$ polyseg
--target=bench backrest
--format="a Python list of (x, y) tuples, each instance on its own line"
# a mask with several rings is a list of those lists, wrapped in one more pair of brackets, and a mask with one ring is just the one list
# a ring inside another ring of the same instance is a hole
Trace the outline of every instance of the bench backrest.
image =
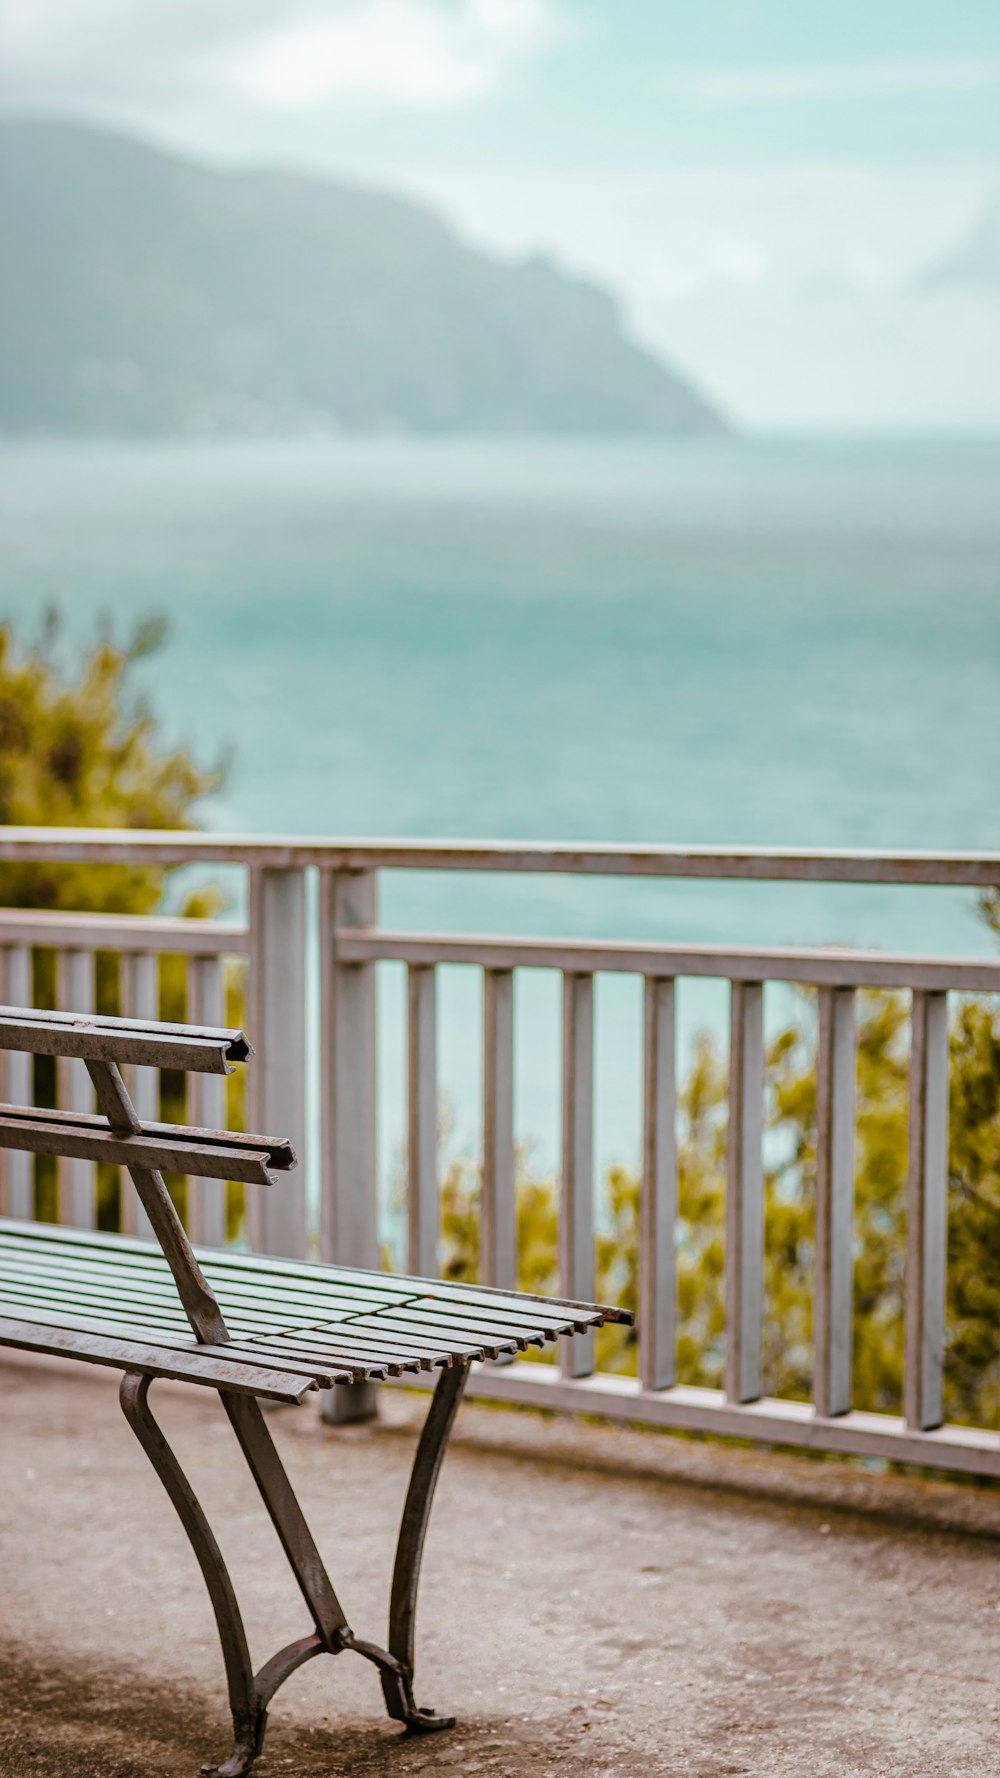
[(249, 1060), (254, 1051), (242, 1031), (151, 1022), (0, 1006), (0, 1049), (83, 1060), (93, 1083), (101, 1115), (53, 1111), (24, 1106), (0, 1106), (0, 1146), (49, 1155), (104, 1160), (127, 1168), (174, 1278), (180, 1299), (197, 1338), (205, 1343), (224, 1343), (229, 1337), (218, 1303), (202, 1272), (162, 1176), (162, 1169), (187, 1171), (205, 1177), (271, 1185), (273, 1173), (294, 1167), (295, 1155), (288, 1141), (232, 1132), (195, 1130), (140, 1120), (123, 1081), (119, 1065), (153, 1066), (185, 1072), (231, 1073), (236, 1062)]

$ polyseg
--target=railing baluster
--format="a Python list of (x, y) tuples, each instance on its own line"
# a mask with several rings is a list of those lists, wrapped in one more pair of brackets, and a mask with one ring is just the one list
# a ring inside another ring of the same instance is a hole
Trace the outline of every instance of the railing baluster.
[(725, 1391), (731, 1402), (747, 1402), (760, 1398), (763, 1300), (764, 1200), (762, 1141), (763, 1129), (764, 1062), (762, 1019), (763, 993), (760, 983), (732, 983), (731, 1012), (726, 1250), (726, 1340)]
[(288, 1184), (275, 1191), (249, 1193), (247, 1207), (248, 1234), (255, 1251), (284, 1257), (305, 1258), (308, 1250), (305, 1178), (305, 1079), (306, 1057), (305, 985), (305, 883), (303, 870), (255, 866), (251, 873), (250, 959), (248, 985), (248, 1034), (258, 1056), (248, 1082), (250, 1127), (291, 1138), (300, 1165)]
[[(92, 1229), (96, 1222), (96, 1172), (94, 1163), (76, 1158), (62, 1158), (58, 1164), (58, 1218), (61, 1225)], [(57, 994), (59, 1007), (64, 1011), (85, 1014), (94, 1011), (95, 953), (73, 948), (57, 952)], [(94, 1094), (85, 1063), (77, 1059), (61, 1058), (57, 1065), (57, 1100), (62, 1109), (83, 1112), (94, 1111)]]
[(915, 991), (912, 996), (906, 1270), (906, 1340), (904, 1386), (904, 1412), (907, 1426), (926, 1431), (943, 1423), (943, 1367), (945, 1324), (945, 1276), (947, 1237), (949, 1042), (946, 994)]
[[(344, 964), (339, 955), (340, 935), (357, 927), (374, 927), (377, 919), (377, 877), (374, 871), (322, 870), (320, 874), (320, 944), (322, 1175), (320, 1235), (321, 1258), (331, 1263), (369, 1268), (378, 1267), (376, 1136), (376, 967), (373, 962)], [(322, 1391), (322, 1417), (332, 1424), (374, 1417), (376, 1411), (377, 1385), (366, 1382)]]
[(323, 1062), (322, 1109), (323, 1178), (321, 1212), (321, 1257), (328, 1262), (361, 1267), (377, 1267), (375, 1083), (376, 1079), (376, 983), (374, 963), (341, 963), (338, 953), (338, 935), (355, 927), (376, 924), (376, 875), (368, 872), (332, 871), (321, 873), (320, 967)]
[(480, 1228), (480, 1276), (483, 1283), (506, 1289), (517, 1288), (517, 1262), (516, 1164), (513, 1119), (513, 971), (485, 970), (483, 994), (483, 1165)]
[[(4, 1154), (4, 1191), (0, 1196), (6, 1199), (5, 1213), (22, 1220), (32, 1219), (34, 1212), (34, 1155), (5, 1149)], [(33, 1002), (32, 981), (32, 953), (27, 945), (4, 946), (4, 974), (3, 997), (6, 1004), (30, 1008)], [(19, 1051), (5, 1052), (5, 1097), (10, 1102), (26, 1106), (34, 1103), (33, 1076), (33, 1056)]]
[(676, 1269), (677, 1165), (676, 1124), (675, 981), (646, 977), (644, 989), (644, 1097), (643, 1172), (640, 1207), (639, 1338), (639, 1376), (644, 1389), (659, 1389), (672, 1386), (676, 1379), (677, 1288)]
[[(187, 967), (188, 1018), (191, 1023), (218, 1027), (226, 1025), (223, 962), (220, 956), (200, 955), (189, 957)], [(226, 1239), (226, 1185), (224, 1181), (189, 1177), (187, 1181), (187, 1214), (188, 1232), (192, 1240), (210, 1246), (224, 1246)], [(189, 1116), (192, 1124), (201, 1128), (222, 1129), (226, 1124), (226, 1085), (224, 1077), (205, 1073), (193, 1073), (188, 1076)]]
[[(123, 1014), (130, 1018), (156, 1021), (159, 1017), (159, 981), (158, 958), (154, 952), (134, 952), (121, 955)], [(160, 1076), (157, 1068), (133, 1067), (128, 1070), (128, 1086), (137, 1112), (141, 1121), (158, 1121), (160, 1117)], [(120, 1218), (122, 1231), (145, 1240), (153, 1240), (152, 1228), (144, 1208), (124, 1169), (121, 1176), (121, 1207)]]
[(819, 991), (817, 1066), (817, 1138), (815, 1199), (814, 1366), (813, 1398), (817, 1415), (832, 1416), (848, 1413), (851, 1407), (853, 1342), (853, 1258), (855, 1161), (855, 1077), (856, 1073), (855, 998), (853, 990), (824, 988)]
[(437, 1143), (437, 1095), (436, 974), (435, 969), (412, 965), (407, 972), (408, 1031), (407, 1152), (407, 1269), (420, 1276), (437, 1276), (440, 1215)]
[[(593, 1140), (593, 976), (569, 974), (564, 977), (563, 1012), (562, 1161), (559, 1237), (560, 1291), (567, 1297), (592, 1301), (595, 1287)], [(594, 1337), (592, 1333), (560, 1341), (560, 1366), (565, 1376), (580, 1377), (592, 1374), (594, 1367)]]

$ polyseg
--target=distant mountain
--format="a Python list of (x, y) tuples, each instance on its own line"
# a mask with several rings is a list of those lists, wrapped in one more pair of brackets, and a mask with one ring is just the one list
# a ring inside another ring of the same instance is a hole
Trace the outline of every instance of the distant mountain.
[(976, 286), (1000, 292), (1000, 197), (982, 210), (978, 219), (958, 243), (919, 274), (917, 281), (918, 287), (925, 290), (945, 286)]
[(721, 416), (680, 377), (626, 337), (612, 297), (538, 257), (511, 264), (470, 248), (431, 212), (408, 200), (330, 180), (272, 171), (220, 172), (196, 166), (127, 137), (75, 123), (20, 119), (0, 126), (0, 430), (181, 434), (334, 427), (422, 432), (691, 433), (720, 430)]

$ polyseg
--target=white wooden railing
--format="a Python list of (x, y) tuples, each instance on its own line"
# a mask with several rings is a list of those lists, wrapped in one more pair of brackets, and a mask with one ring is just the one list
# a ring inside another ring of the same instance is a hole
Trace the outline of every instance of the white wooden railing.
[[(644, 1122), (639, 1279), (639, 1378), (595, 1372), (593, 1346), (574, 1341), (565, 1369), (525, 1363), (478, 1369), (471, 1387), (482, 1396), (1000, 1476), (998, 1431), (942, 1425), (947, 1265), (948, 991), (1000, 994), (1000, 961), (795, 947), (758, 948), (389, 932), (377, 925), (378, 874), (403, 869), (994, 887), (1000, 880), (1000, 854), (917, 854), (290, 840), (157, 833), (0, 829), (0, 861), (242, 865), (249, 874), (249, 923), (0, 911), (3, 999), (31, 1002), (33, 949), (56, 951), (59, 1004), (67, 1011), (92, 1008), (97, 953), (119, 957), (121, 1008), (137, 1016), (158, 1016), (157, 958), (170, 952), (187, 957), (187, 1017), (223, 1024), (225, 960), (247, 960), (247, 1029), (257, 1049), (247, 1121), (305, 1144), (307, 1047), (320, 1054), (321, 1170), (319, 1225), (312, 1228), (303, 1176), (252, 1202), (247, 1236), (262, 1251), (377, 1265), (376, 1215), (376, 965), (394, 959), (408, 969), (407, 1267), (421, 1274), (437, 1272), (440, 1222), (437, 1125), (436, 969), (462, 963), (483, 972), (484, 1119), (480, 1249), (482, 1281), (511, 1289), (518, 1281), (513, 1100), (513, 972), (542, 968), (563, 974), (562, 1150), (559, 1255), (561, 1291), (584, 1298), (594, 1294), (593, 987), (595, 973), (626, 972), (644, 981)], [(912, 997), (904, 1413), (899, 1417), (855, 1411), (851, 1403), (856, 992), (866, 986), (908, 990)], [(819, 992), (813, 1401), (762, 1399), (761, 1351), (764, 1308), (763, 985), (772, 981), (808, 984)], [(724, 1390), (679, 1386), (675, 1372), (677, 1195), (675, 983), (693, 975), (730, 983), (731, 1020), (726, 1248), (726, 1357)], [(65, 1161), (59, 1182), (59, 1218), (85, 1227), (94, 1221), (94, 1178), (87, 1163)], [(224, 1198), (209, 1182), (189, 1182), (191, 1231), (209, 1245), (225, 1239)], [(32, 1157), (10, 1154), (0, 1184), (0, 1210), (20, 1216), (33, 1213)], [(190, 1122), (225, 1122), (224, 1084), (204, 1080), (186, 1110)], [(5, 1097), (31, 1100), (31, 1060), (6, 1057)], [(70, 1065), (58, 1084), (60, 1104), (84, 1109), (88, 1084)], [(134, 1092), (142, 1114), (157, 1116), (158, 1084), (151, 1071), (137, 1071)], [(307, 1031), (306, 959), (319, 957), (318, 1029)], [(306, 872), (319, 874), (318, 934), (307, 933)]]

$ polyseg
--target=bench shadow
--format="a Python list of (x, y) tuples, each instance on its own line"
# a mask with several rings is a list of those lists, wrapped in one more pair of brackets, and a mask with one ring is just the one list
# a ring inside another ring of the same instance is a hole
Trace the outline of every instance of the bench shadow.
[[(97, 1673), (92, 1664), (60, 1658), (56, 1663), (5, 1648), (0, 1649), (0, 1778), (196, 1778), (203, 1761), (225, 1757), (231, 1743), (225, 1709), (214, 1710), (202, 1696), (175, 1685), (150, 1681), (137, 1669)], [(314, 1727), (282, 1719), (279, 1709), (270, 1722), (264, 1751), (255, 1765), (253, 1778), (423, 1778), (481, 1774), (486, 1778), (557, 1770), (560, 1778), (591, 1778), (593, 1766), (572, 1722), (554, 1724), (485, 1717), (461, 1721), (454, 1731), (432, 1736), (407, 1736), (390, 1724), (346, 1722)]]

